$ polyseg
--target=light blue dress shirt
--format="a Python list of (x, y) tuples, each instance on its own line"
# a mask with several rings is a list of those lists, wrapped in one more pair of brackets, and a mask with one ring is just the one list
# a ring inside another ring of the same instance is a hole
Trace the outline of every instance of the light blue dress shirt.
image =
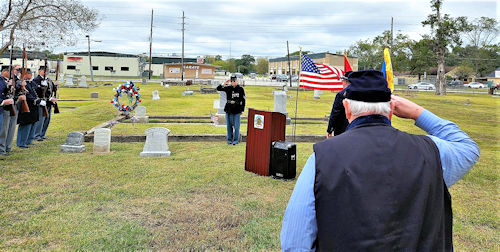
[[(314, 182), (315, 182), (315, 155), (313, 152), (308, 159), (297, 181), (284, 215), (281, 233), (281, 241), (282, 251), (314, 251), (313, 244), (316, 239), (317, 233), (317, 227), (315, 209)], [(480, 152), (476, 143), (454, 123), (440, 118), (427, 110), (424, 110), (414, 124), (428, 133), (430, 138), (434, 141), (440, 153), (441, 162), (443, 171), (443, 176), (446, 186), (450, 187), (463, 177), (469, 171), (479, 158)]]

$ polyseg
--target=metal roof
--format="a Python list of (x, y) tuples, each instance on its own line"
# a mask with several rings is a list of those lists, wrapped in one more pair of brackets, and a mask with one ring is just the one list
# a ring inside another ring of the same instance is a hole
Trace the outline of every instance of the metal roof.
[[(222, 67), (221, 66), (208, 64), (200, 63), (185, 63), (187, 62), (183, 63), (186, 65), (187, 64), (191, 65), (206, 66), (218, 68)], [(163, 65), (179, 65), (182, 63), (166, 63)]]
[[(140, 56), (136, 55), (130, 54), (117, 53), (100, 51), (96, 51), (92, 52), (93, 51), (90, 52), (91, 56), (113, 57), (118, 57), (133, 58), (137, 58)], [(71, 55), (84, 56), (88, 56), (88, 52), (67, 52), (63, 54), (66, 55)]]

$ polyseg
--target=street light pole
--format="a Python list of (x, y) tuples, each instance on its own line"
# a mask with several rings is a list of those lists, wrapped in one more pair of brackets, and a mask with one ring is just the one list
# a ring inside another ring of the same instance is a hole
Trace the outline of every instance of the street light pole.
[(90, 66), (91, 80), (93, 83), (94, 79), (93, 74), (93, 70), (91, 58), (90, 47), (90, 36), (88, 35), (85, 36), (88, 38), (88, 50), (89, 62)]

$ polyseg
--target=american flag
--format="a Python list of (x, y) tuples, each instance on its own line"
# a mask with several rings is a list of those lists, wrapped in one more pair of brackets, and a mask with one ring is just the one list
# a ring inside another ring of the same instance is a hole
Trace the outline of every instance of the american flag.
[(343, 90), (341, 78), (344, 74), (343, 70), (324, 64), (320, 64), (314, 63), (312, 59), (306, 55), (302, 55), (301, 63), (302, 67), (300, 75), (300, 87), (311, 89), (324, 90)]

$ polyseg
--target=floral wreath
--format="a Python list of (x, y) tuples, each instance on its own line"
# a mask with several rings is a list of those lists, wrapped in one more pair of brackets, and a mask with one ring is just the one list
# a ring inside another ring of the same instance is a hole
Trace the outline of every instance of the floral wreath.
[[(131, 81), (126, 82), (126, 83), (118, 85), (117, 88), (113, 88), (113, 91), (116, 92), (112, 101), (110, 102), (118, 109), (116, 110), (121, 111), (126, 115), (127, 115), (135, 109), (142, 100), (140, 100), (140, 94), (139, 92), (140, 88), (136, 87), (132, 81)], [(132, 103), (135, 96), (135, 103), (131, 106), (126, 105), (124, 104), (120, 104), (119, 99), (122, 95), (122, 94), (126, 96), (130, 104), (131, 103)]]

